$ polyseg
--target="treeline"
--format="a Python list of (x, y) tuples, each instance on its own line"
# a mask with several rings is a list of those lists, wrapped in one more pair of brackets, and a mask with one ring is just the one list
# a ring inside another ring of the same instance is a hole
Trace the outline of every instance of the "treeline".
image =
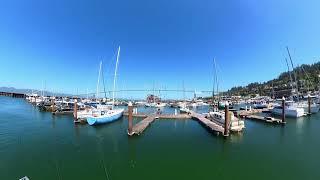
[[(315, 91), (319, 90), (320, 82), (320, 62), (318, 62), (310, 65), (304, 64), (297, 67), (292, 71), (288, 72), (284, 72), (279, 75), (279, 77), (269, 81), (261, 83), (255, 82), (256, 83), (251, 83), (246, 86), (242, 86), (234, 87), (227, 91), (227, 95), (237, 95), (245, 96), (258, 94), (264, 96), (271, 96), (280, 92), (285, 92), (288, 96), (292, 89), (297, 87), (299, 92), (304, 93), (308, 91)], [(296, 80), (297, 83), (295, 83), (295, 78)], [(291, 78), (289, 77), (291, 73)], [(291, 82), (290, 78), (292, 80), (292, 84)]]

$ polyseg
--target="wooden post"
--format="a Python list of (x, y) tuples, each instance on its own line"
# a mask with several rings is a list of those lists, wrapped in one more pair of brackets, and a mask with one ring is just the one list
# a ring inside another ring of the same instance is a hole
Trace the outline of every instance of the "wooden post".
[(128, 105), (128, 134), (130, 135), (132, 134), (133, 120), (133, 106), (131, 102), (129, 102)]
[(284, 125), (285, 121), (285, 97), (282, 97), (282, 122)]
[(309, 93), (308, 96), (308, 115), (311, 115), (311, 97)]
[(226, 100), (225, 107), (225, 117), (224, 132), (224, 136), (228, 136), (229, 134), (229, 104)]
[(54, 99), (50, 97), (51, 107), (51, 112), (54, 112), (54, 107), (55, 99)]
[(75, 99), (74, 102), (74, 121), (77, 121), (77, 99)]

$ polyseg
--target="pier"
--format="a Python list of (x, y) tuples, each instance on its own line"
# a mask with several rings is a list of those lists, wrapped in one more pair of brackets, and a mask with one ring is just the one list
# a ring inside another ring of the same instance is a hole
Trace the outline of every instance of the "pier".
[(5, 92), (0, 92), (0, 96), (6, 96), (16, 98), (24, 98), (27, 96), (25, 94), (19, 93)]
[(133, 126), (132, 130), (128, 131), (128, 135), (131, 136), (137, 134), (135, 135), (139, 135), (156, 119), (156, 115), (151, 115), (149, 116), (138, 123), (137, 124)]
[[(151, 114), (151, 115), (155, 115), (157, 119), (191, 119), (191, 116), (188, 114), (175, 114), (177, 115), (173, 114)], [(142, 113), (137, 114), (133, 113), (132, 116), (138, 118), (146, 118), (150, 115)], [(128, 112), (124, 112), (123, 116), (129, 116), (129, 113)]]
[(270, 111), (270, 110), (266, 108), (264, 109), (256, 109), (244, 110), (240, 110), (238, 114), (240, 116), (238, 117), (245, 118), (248, 116), (253, 115), (259, 113), (269, 113)]
[[(191, 116), (193, 120), (194, 119), (198, 121), (199, 123), (203, 125), (211, 131), (215, 132), (219, 134), (223, 134), (225, 130), (223, 126), (219, 125), (218, 124), (214, 122), (209, 120), (210, 119), (205, 118), (205, 116), (194, 112), (191, 112)], [(225, 135), (228, 136), (228, 135), (229, 134)]]
[[(197, 113), (191, 112), (193, 113), (187, 114), (183, 114), (173, 115), (167, 114), (169, 115), (161, 115), (153, 114), (148, 116), (144, 119), (140, 121), (140, 122), (133, 126), (131, 131), (132, 132), (128, 131), (128, 135), (131, 136), (135, 135), (139, 135), (153, 122), (157, 119), (193, 119), (198, 121), (199, 122), (211, 131), (218, 133), (218, 134), (223, 133), (224, 133), (224, 127), (216, 123), (209, 120), (210, 119), (205, 118), (205, 116)], [(144, 116), (146, 115), (133, 115), (133, 117), (139, 117)]]

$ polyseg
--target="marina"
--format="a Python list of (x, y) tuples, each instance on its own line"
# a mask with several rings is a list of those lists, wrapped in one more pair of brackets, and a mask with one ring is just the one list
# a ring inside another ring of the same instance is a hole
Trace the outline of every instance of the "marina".
[(283, 1), (269, 0), (240, 2), (211, 0), (201, 1), (147, 1), (115, 1), (111, 0), (75, 1), (66, 0), (22, 1), (1, 2), (0, 19), (0, 180), (203, 180), (320, 180), (319, 162), (320, 138), (320, 58), (319, 51), (320, 33), (320, 1)]
[[(202, 173), (193, 173), (213, 168), (224, 167), (220, 175), (211, 175), (210, 178), (233, 178), (234, 176), (226, 172), (230, 168), (235, 168), (239, 178), (260, 178), (262, 173), (268, 179), (274, 176), (269, 173), (264, 173), (266, 168), (276, 173), (280, 173), (282, 178), (288, 179), (314, 178), (320, 175), (316, 169), (317, 161), (314, 157), (320, 145), (317, 139), (319, 134), (318, 127), (320, 127), (320, 114), (314, 114), (296, 119), (288, 118), (285, 126), (270, 126), (266, 123), (260, 123), (255, 121), (245, 120), (246, 128), (243, 133), (232, 133), (225, 139), (212, 134), (210, 129), (206, 130), (198, 120), (186, 119), (155, 119), (140, 136), (133, 138), (127, 136), (128, 116), (124, 116), (118, 121), (103, 126), (94, 126), (74, 124), (72, 115), (52, 116), (51, 112), (42, 112), (22, 99), (15, 99), (8, 97), (0, 96), (1, 102), (0, 118), (1, 142), (0, 149), (2, 158), (0, 179), (17, 179), (26, 176), (30, 179), (57, 179), (60, 175), (62, 179), (88, 178), (105, 179), (104, 166), (106, 167), (110, 179), (139, 178), (147, 179), (152, 178), (157, 171), (154, 169), (164, 169), (167, 173), (159, 175), (156, 179), (169, 178), (173, 173), (178, 178), (190, 179), (203, 177)], [(184, 165), (186, 161), (201, 164), (200, 167), (192, 167), (193, 171), (187, 171), (191, 167)], [(133, 117), (133, 123), (138, 125), (145, 117)], [(251, 167), (252, 173), (239, 173)], [(177, 159), (172, 163), (166, 163), (173, 158)], [(223, 138), (223, 130), (219, 129), (220, 133)], [(137, 110), (143, 112), (144, 107)], [(15, 161), (19, 161), (19, 166), (16, 165)], [(250, 153), (250, 159), (245, 155)], [(221, 164), (212, 163), (212, 161), (219, 162)], [(292, 171), (292, 169), (299, 169), (299, 171)], [(298, 157), (292, 160), (292, 156)], [(148, 173), (144, 173), (147, 167)], [(196, 152), (197, 157), (193, 158)], [(36, 165), (31, 165), (31, 161)], [(36, 164), (41, 164), (41, 168)], [(125, 175), (122, 171), (126, 171)]]

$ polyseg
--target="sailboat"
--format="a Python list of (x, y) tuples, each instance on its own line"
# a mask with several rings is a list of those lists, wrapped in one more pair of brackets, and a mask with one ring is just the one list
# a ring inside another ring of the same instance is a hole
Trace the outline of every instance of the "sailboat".
[(103, 124), (115, 121), (121, 118), (123, 114), (124, 110), (125, 109), (116, 109), (114, 108), (115, 102), (115, 94), (116, 80), (118, 65), (120, 53), (120, 47), (119, 45), (117, 56), (115, 68), (114, 78), (113, 85), (113, 96), (112, 107), (108, 110), (109, 109), (104, 110), (98, 109), (92, 111), (92, 115), (87, 117), (87, 121), (89, 125), (96, 125)]
[(184, 102), (179, 103), (180, 110), (179, 108), (180, 113), (189, 113), (190, 111), (187, 107), (186, 98), (185, 94), (185, 90), (184, 81), (183, 84), (183, 90)]
[[(285, 102), (285, 106), (284, 110), (285, 116), (296, 118), (299, 117), (304, 116), (305, 114), (304, 108), (300, 107), (299, 104), (299, 95), (297, 83), (296, 76), (294, 69), (292, 60), (288, 47), (286, 47), (291, 63), (293, 73), (294, 73), (295, 84), (296, 88), (294, 88), (293, 83), (293, 82), (289, 66), (287, 58), (285, 59), (288, 70), (290, 80), (292, 88), (292, 90), (291, 97), (292, 101), (287, 101)], [(274, 114), (278, 115), (282, 115), (282, 111), (283, 109), (281, 105), (276, 105), (272, 110), (271, 112)], [(293, 101), (295, 99), (295, 95), (298, 102), (297, 104), (295, 101)]]

